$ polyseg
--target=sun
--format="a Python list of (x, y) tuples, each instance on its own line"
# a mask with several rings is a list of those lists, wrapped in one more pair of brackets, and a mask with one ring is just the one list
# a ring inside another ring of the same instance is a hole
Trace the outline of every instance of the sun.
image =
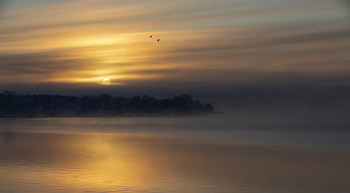
[(105, 78), (102, 80), (102, 84), (105, 85), (110, 85), (111, 83), (111, 82), (110, 78)]

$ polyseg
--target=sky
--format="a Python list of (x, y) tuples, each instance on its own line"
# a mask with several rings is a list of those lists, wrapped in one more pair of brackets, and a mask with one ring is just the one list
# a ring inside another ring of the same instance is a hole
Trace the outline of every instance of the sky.
[(13, 90), (18, 93), (55, 94), (67, 94), (78, 95), (108, 93), (115, 95), (123, 95), (144, 94), (162, 96), (168, 96), (186, 93), (202, 98), (231, 98), (238, 95), (243, 97), (256, 96), (264, 96), (274, 101), (278, 98), (291, 98), (295, 100), (322, 95), (324, 100), (346, 100), (350, 93), (350, 1), (346, 0), (183, 0), (174, 1), (152, 0), (0, 0), (0, 90)]

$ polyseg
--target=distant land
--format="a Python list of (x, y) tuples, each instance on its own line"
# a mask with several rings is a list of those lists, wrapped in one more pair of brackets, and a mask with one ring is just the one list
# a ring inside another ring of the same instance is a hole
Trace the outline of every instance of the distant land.
[(202, 104), (199, 100), (195, 100), (189, 95), (176, 96), (171, 98), (159, 99), (144, 95), (145, 96), (135, 96), (131, 98), (117, 96), (119, 97), (114, 97), (107, 94), (103, 94), (96, 96), (89, 95), (80, 97), (76, 96), (48, 95), (20, 95), (13, 91), (4, 91), (0, 96), (0, 117), (73, 117), (116, 116), (165, 116), (188, 115), (196, 115), (214, 113), (214, 108), (212, 104)]

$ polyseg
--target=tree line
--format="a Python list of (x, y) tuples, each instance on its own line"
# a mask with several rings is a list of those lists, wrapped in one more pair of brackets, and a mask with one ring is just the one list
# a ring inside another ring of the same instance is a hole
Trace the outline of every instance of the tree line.
[(114, 97), (107, 94), (103, 94), (96, 96), (91, 95), (82, 97), (74, 96), (50, 95), (21, 95), (11, 91), (4, 91), (0, 96), (0, 117), (36, 117), (40, 116), (51, 117), (82, 116), (132, 116), (155, 115), (179, 115), (202, 114), (211, 113), (215, 110), (212, 104), (202, 104), (199, 100), (195, 100), (189, 95), (176, 96), (171, 98), (157, 99), (146, 95), (142, 96), (136, 96), (129, 98), (120, 96)]

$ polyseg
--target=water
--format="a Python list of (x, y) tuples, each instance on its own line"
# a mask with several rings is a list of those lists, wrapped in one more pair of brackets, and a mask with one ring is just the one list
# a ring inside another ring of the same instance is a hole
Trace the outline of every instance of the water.
[(350, 192), (350, 139), (350, 130), (345, 123), (329, 123), (301, 122), (295, 119), (268, 119), (262, 116), (256, 117), (243, 117), (217, 115), (208, 117), (148, 118), (69, 118), (1, 119), (0, 130), (0, 193), (35, 192), (117, 192), (155, 193), (159, 192), (224, 193), (232, 192), (255, 193), (275, 193), (285, 192), (294, 193), (315, 192), (319, 193)]

